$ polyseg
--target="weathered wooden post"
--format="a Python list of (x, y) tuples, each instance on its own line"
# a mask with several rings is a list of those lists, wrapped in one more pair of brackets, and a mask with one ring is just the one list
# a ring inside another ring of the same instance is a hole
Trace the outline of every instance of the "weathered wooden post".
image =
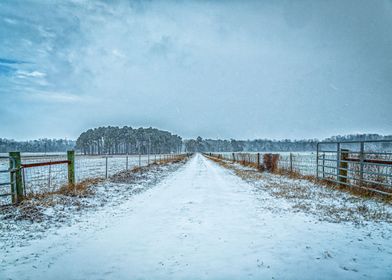
[(105, 159), (105, 177), (107, 180), (108, 176), (108, 156), (106, 156)]
[(365, 157), (364, 150), (364, 142), (361, 142), (360, 145), (360, 175), (359, 184), (362, 188), (363, 185), (364, 175), (364, 161)]
[[(22, 172), (21, 165), (21, 157), (20, 152), (10, 152), (9, 155), (10, 159), (11, 181), (14, 180), (14, 184), (11, 184), (12, 200), (13, 203), (18, 203), (22, 201), (24, 199), (23, 188)], [(13, 172), (14, 176), (11, 176)], [(14, 177), (14, 179), (11, 178)]]
[(292, 174), (293, 170), (293, 155), (294, 154), (290, 153), (290, 158), (289, 156), (290, 160), (290, 171)]
[(128, 154), (126, 157), (126, 170), (128, 170)]
[(69, 185), (73, 185), (76, 183), (75, 176), (75, 152), (72, 150), (68, 151), (67, 151), (68, 169), (68, 183)]
[(257, 168), (260, 169), (260, 153), (257, 153)]
[(340, 185), (345, 185), (347, 184), (348, 166), (348, 160), (349, 150), (345, 149), (341, 149), (340, 152), (340, 156), (339, 175), (339, 182), (342, 184)]
[(319, 141), (316, 146), (316, 178), (319, 179)]

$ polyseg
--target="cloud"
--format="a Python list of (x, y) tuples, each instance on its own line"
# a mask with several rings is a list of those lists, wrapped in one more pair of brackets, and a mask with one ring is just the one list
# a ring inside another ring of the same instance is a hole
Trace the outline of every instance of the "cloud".
[(49, 103), (73, 103), (80, 102), (82, 101), (81, 97), (71, 93), (65, 92), (46, 92), (34, 91), (30, 91), (25, 94), (24, 98), (27, 100), (31, 100), (36, 102)]
[(25, 71), (18, 71), (17, 73), (18, 77), (22, 78), (25, 77), (42, 78), (46, 76), (46, 74), (42, 72), (36, 71), (29, 72)]
[[(392, 131), (391, 114), (392, 58), (392, 21), (390, 1), (323, 1), (151, 1), (81, 1), (59, 1), (54, 4), (43, 3), (39, 1), (18, 5), (12, 1), (0, 2), (0, 16), (8, 22), (0, 26), (0, 55), (0, 97), (3, 104), (21, 106), (26, 114), (32, 114), (31, 119), (20, 126), (31, 126), (32, 119), (39, 128), (38, 113), (44, 113), (48, 118), (61, 119), (60, 113), (64, 104), (73, 104), (68, 111), (79, 118), (63, 120), (61, 128), (66, 135), (71, 130), (76, 138), (79, 131), (90, 126), (107, 124), (156, 126), (171, 130), (184, 136), (252, 138), (257, 137), (285, 138), (326, 137), (336, 133), (345, 133), (353, 131), (371, 131), (387, 133)], [(17, 137), (3, 121), (0, 129), (7, 137)], [(50, 121), (40, 131), (45, 136), (52, 131)], [(0, 108), (0, 119), (13, 114)]]

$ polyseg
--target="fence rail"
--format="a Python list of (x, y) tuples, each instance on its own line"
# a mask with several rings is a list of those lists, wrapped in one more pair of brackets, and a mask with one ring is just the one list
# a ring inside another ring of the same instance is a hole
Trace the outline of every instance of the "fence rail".
[[(53, 155), (25, 156), (10, 153), (11, 157), (0, 157), (0, 205), (10, 204), (16, 202), (26, 195), (38, 194), (56, 191), (62, 186), (77, 183), (87, 179), (94, 179), (99, 178), (106, 179), (119, 172), (130, 169), (164, 161), (172, 160), (177, 157), (184, 157), (186, 154), (165, 154), (143, 155), (76, 155), (71, 151), (66, 154)], [(17, 189), (20, 183), (21, 188)], [(17, 184), (17, 179), (19, 179), (19, 184)], [(13, 163), (11, 168), (10, 162)]]
[(361, 141), (339, 142), (320, 142), (317, 146), (317, 178), (332, 182), (338, 184), (350, 187), (359, 187), (381, 193), (388, 194), (392, 194), (392, 140), (379, 140), (375, 141)]

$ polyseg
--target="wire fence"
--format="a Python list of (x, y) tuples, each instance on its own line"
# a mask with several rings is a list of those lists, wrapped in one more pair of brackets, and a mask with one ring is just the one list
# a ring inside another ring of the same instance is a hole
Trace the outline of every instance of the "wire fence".
[[(69, 167), (66, 153), (57, 155), (26, 155), (21, 157), (21, 170), (23, 186), (23, 196), (47, 193), (56, 191), (61, 187), (68, 184), (69, 180)], [(164, 161), (168, 161), (185, 156), (182, 154), (156, 154), (152, 155), (102, 155), (96, 156), (88, 155), (75, 155), (75, 183), (81, 182), (88, 179), (96, 179), (100, 178), (105, 179), (109, 178), (119, 172), (137, 167), (142, 167), (147, 165)], [(11, 196), (2, 195), (10, 192), (10, 188), (0, 188), (0, 205), (11, 204)], [(0, 170), (9, 170), (9, 157), (0, 157)], [(10, 182), (10, 173), (0, 172), (0, 182)]]
[[(278, 169), (290, 171), (299, 173), (303, 175), (316, 176), (317, 171), (317, 167), (316, 152), (296, 152), (298, 153), (283, 152), (277, 153), (273, 153), (279, 155), (278, 163)], [(267, 152), (258, 153), (256, 152), (243, 153), (245, 152), (238, 152), (234, 153), (208, 153), (214, 156), (217, 156), (223, 159), (233, 161), (239, 162), (247, 164), (258, 165), (263, 165), (263, 159), (265, 154), (271, 154)]]
[(279, 153), (279, 158), (278, 165), (279, 169), (298, 173), (307, 176), (316, 176), (317, 172), (317, 167), (316, 152), (305, 152), (303, 153)]
[[(392, 194), (392, 140), (381, 140), (379, 141), (363, 141), (341, 142), (323, 142), (319, 143), (317, 151), (313, 152), (294, 153), (286, 152), (276, 153), (277, 163), (277, 169), (281, 171), (295, 173), (306, 176), (310, 176), (335, 183), (339, 185), (343, 185), (351, 187), (358, 187), (385, 194)], [(262, 169), (266, 167), (265, 159), (270, 159), (264, 155), (272, 155), (269, 153), (241, 153), (209, 153), (209, 155), (223, 159), (252, 165)]]
[(317, 177), (328, 181), (337, 183), (348, 186), (358, 186), (362, 188), (370, 189), (382, 192), (392, 193), (392, 140), (378, 140), (373, 141), (330, 142), (319, 142), (317, 149)]

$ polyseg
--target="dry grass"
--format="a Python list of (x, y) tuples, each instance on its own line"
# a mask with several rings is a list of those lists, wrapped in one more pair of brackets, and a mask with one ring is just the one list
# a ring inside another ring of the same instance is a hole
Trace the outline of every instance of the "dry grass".
[(94, 194), (94, 191), (90, 187), (94, 185), (98, 184), (104, 181), (104, 179), (100, 178), (95, 178), (91, 179), (87, 179), (80, 182), (74, 185), (68, 184), (61, 187), (57, 190), (55, 191), (38, 194), (34, 194), (26, 196), (24, 200), (24, 201), (34, 199), (38, 199), (38, 200), (47, 198), (48, 197), (55, 195), (61, 195), (73, 197), (86, 197)]
[(276, 198), (286, 200), (290, 203), (293, 210), (316, 215), (319, 220), (325, 220), (331, 222), (352, 222), (356, 224), (361, 224), (367, 221), (379, 221), (392, 223), (392, 200), (388, 197), (378, 195), (372, 192), (356, 189), (348, 189), (347, 187), (337, 186), (328, 182), (318, 180), (314, 177), (310, 176), (304, 176), (297, 173), (291, 173), (286, 170), (278, 170), (275, 174), (268, 172), (261, 172), (255, 168), (245, 169), (230, 161), (209, 157), (207, 157), (222, 166), (231, 170), (235, 174), (249, 183), (255, 186), (255, 195), (262, 195), (266, 192)]
[(96, 178), (94, 179), (88, 179), (84, 180), (81, 182), (74, 185), (67, 185), (62, 187), (56, 192), (54, 193), (69, 196), (83, 197), (95, 194), (91, 186), (96, 185), (104, 181), (104, 180), (100, 178)]
[(162, 160), (154, 162), (147, 166), (137, 167), (132, 168), (134, 169), (126, 170), (122, 171), (110, 176), (109, 180), (112, 182), (117, 183), (129, 183), (136, 180), (141, 180), (146, 179), (146, 178), (145, 174), (150, 171), (157, 171), (159, 166), (164, 166), (169, 164), (184, 163), (185, 163), (188, 158), (189, 157), (183, 156), (179, 156), (169, 159)]
[[(272, 169), (271, 173), (279, 175), (285, 176), (291, 179), (306, 180), (315, 184), (326, 187), (332, 189), (337, 190), (351, 194), (357, 196), (365, 198), (373, 198), (385, 201), (386, 202), (392, 203), (392, 195), (385, 194), (375, 191), (370, 188), (352, 187), (344, 185), (339, 185), (330, 181), (326, 180), (318, 179), (314, 176), (308, 175), (303, 175), (298, 172), (294, 170), (292, 171), (285, 169), (281, 169), (277, 168), (277, 158), (271, 154), (266, 160), (270, 162), (266, 166), (265, 170)], [(231, 168), (232, 162), (216, 157), (206, 156), (210, 159), (214, 161), (227, 168)], [(252, 167), (261, 171), (266, 171), (262, 168), (258, 168), (257, 164), (240, 161), (235, 161), (244, 166), (248, 167)], [(241, 177), (241, 173), (247, 173), (247, 176), (249, 176), (249, 172), (234, 170), (235, 173)], [(388, 190), (382, 189), (385, 193)]]
[[(375, 191), (378, 189), (366, 188), (356, 187), (352, 187), (345, 185), (340, 185), (330, 181), (329, 180), (317, 179), (317, 177), (309, 175), (303, 175), (296, 171), (291, 171), (283, 169), (279, 169), (275, 174), (286, 176), (292, 179), (306, 180), (310, 182), (336, 190), (337, 190), (365, 198), (374, 198), (382, 200), (388, 202), (392, 202), (392, 194), (388, 195), (389, 194), (385, 194)], [(380, 191), (388, 191), (384, 189)]]
[(157, 160), (157, 161), (153, 163), (156, 164), (163, 164), (174, 163), (178, 163), (182, 161), (187, 159), (189, 157), (185, 155), (178, 155), (180, 156), (176, 156), (172, 158), (166, 159)]

